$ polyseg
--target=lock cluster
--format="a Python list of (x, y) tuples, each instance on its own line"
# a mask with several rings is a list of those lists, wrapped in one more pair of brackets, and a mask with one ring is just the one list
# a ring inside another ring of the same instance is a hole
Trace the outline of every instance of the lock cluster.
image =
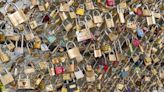
[(0, 92), (68, 92), (164, 92), (164, 23), (163, 0), (1, 0), (0, 3)]

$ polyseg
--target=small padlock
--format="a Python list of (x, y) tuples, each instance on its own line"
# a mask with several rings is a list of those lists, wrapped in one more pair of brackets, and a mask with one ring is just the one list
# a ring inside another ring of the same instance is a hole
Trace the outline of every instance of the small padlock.
[(97, 50), (95, 44), (94, 46), (94, 57), (97, 57), (95, 58), (100, 57), (102, 56), (102, 53), (100, 48), (99, 46)]

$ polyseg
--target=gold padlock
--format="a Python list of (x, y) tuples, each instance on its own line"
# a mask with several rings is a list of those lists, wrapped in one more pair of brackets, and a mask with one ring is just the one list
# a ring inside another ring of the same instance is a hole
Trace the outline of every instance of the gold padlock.
[(107, 13), (106, 15), (105, 13), (105, 21), (108, 28), (114, 27), (114, 23), (113, 18), (111, 13)]
[(77, 9), (76, 12), (76, 14), (81, 15), (81, 16), (84, 15), (85, 11), (84, 9), (84, 5), (82, 4), (80, 4)]
[(103, 19), (99, 11), (98, 10), (94, 10), (96, 11), (93, 11), (93, 19), (94, 23), (102, 23), (103, 21)]

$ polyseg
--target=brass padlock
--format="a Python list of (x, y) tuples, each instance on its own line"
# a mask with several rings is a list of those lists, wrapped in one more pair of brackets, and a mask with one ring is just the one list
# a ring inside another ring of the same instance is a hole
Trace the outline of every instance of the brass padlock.
[(68, 18), (65, 12), (59, 12), (59, 15), (62, 21), (66, 20)]
[(8, 42), (5, 42), (6, 46), (10, 51), (14, 49), (15, 47), (14, 43), (10, 40), (9, 39), (9, 44), (6, 43)]
[(4, 63), (9, 62), (9, 60), (10, 60), (8, 55), (3, 52), (2, 51), (0, 48), (0, 60)]
[(69, 10), (69, 5), (66, 3), (60, 3), (60, 9), (59, 10), (63, 12), (68, 12)]
[(86, 6), (87, 11), (88, 10), (92, 10), (95, 9), (94, 5), (92, 0), (87, 0), (85, 4)]
[(127, 21), (127, 24), (126, 25), (128, 28), (135, 29), (137, 28), (137, 23), (134, 19), (133, 21), (131, 16)]
[[(111, 41), (116, 41), (118, 39), (118, 35), (113, 32), (112, 31), (109, 27), (106, 31), (105, 29), (105, 34), (108, 36)], [(109, 32), (111, 33), (108, 33)]]
[(13, 25), (14, 26), (16, 27), (17, 26), (22, 23), (26, 22), (28, 19), (28, 17), (24, 14), (23, 10), (18, 8), (14, 3), (8, 3), (5, 8), (5, 12), (7, 13), (7, 7), (10, 5), (15, 7), (16, 11), (15, 12), (11, 14), (7, 14), (7, 15), (9, 19)]
[[(69, 54), (69, 58), (72, 59), (80, 56), (81, 55), (78, 47), (76, 47), (75, 43), (71, 41), (69, 41), (69, 43), (68, 41), (66, 45), (68, 56)], [(70, 44), (71, 43), (75, 46), (73, 48), (69, 49), (68, 45)]]
[(3, 31), (0, 31), (0, 42), (4, 42), (5, 40), (5, 36)]

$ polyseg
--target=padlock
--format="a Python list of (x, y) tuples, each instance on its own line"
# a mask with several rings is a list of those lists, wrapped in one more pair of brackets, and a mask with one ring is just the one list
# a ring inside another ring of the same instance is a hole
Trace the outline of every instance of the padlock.
[(91, 15), (86, 15), (85, 17), (85, 21), (88, 28), (92, 28), (95, 27), (95, 23), (94, 25), (92, 17)]
[(75, 19), (73, 18), (77, 18), (77, 16), (75, 12), (73, 7), (71, 7), (69, 12), (70, 18)]
[(38, 5), (39, 4), (38, 0), (30, 0), (33, 6)]
[(58, 75), (63, 74), (65, 70), (63, 66), (62, 65), (61, 63), (60, 65), (55, 67), (55, 74)]
[(133, 19), (132, 21), (132, 17), (131, 17), (127, 20), (127, 24), (126, 25), (128, 28), (135, 29), (137, 28), (137, 24), (136, 20)]
[[(111, 41), (116, 41), (118, 39), (118, 35), (113, 32), (111, 32), (113, 31), (109, 28), (105, 30), (105, 34), (108, 36)], [(109, 32), (111, 33), (108, 33)]]
[(151, 11), (150, 11), (148, 6), (144, 4), (142, 9), (143, 13), (143, 16), (151, 16), (152, 15)]
[(116, 56), (114, 52), (115, 51), (111, 51), (109, 54), (109, 61), (116, 61), (117, 59), (116, 60)]
[(52, 43), (57, 39), (55, 35), (47, 35), (47, 37), (46, 37), (49, 43)]
[(96, 23), (102, 23), (103, 21), (103, 19), (99, 11), (97, 10), (95, 10), (95, 12), (94, 10), (92, 14), (94, 23), (98, 24)]
[(9, 72), (8, 71), (5, 67), (4, 69), (6, 73), (7, 74), (3, 74), (5, 75), (0, 74), (0, 79), (3, 85), (5, 85), (9, 84), (14, 81), (14, 79), (11, 73)]
[(66, 3), (60, 3), (60, 9), (59, 10), (63, 12), (68, 12), (69, 10), (69, 5)]
[(7, 13), (7, 7), (10, 5), (15, 7), (16, 11), (15, 12), (11, 14), (7, 14), (7, 15), (9, 19), (13, 25), (14, 26), (16, 27), (17, 26), (20, 24), (21, 24), (27, 21), (28, 19), (28, 17), (24, 14), (23, 10), (18, 8), (14, 3), (8, 3), (5, 8), (5, 12)]
[(153, 64), (152, 63), (152, 59), (149, 57), (145, 57), (145, 58), (144, 62), (146, 66)]
[(92, 0), (87, 0), (85, 4), (87, 10), (91, 10), (95, 9), (94, 4)]
[(84, 76), (84, 75), (81, 69), (78, 67), (78, 71), (75, 71), (74, 73), (77, 80), (83, 78)]
[[(151, 16), (146, 17), (147, 22), (148, 26), (153, 25), (155, 25), (156, 24), (155, 17), (151, 15)], [(151, 11), (150, 13), (152, 13)]]
[[(69, 41), (69, 43), (68, 41), (66, 45), (68, 56), (69, 54), (69, 58), (72, 59), (80, 56), (81, 55), (78, 47), (76, 47), (75, 43), (71, 41)], [(69, 49), (68, 45), (70, 44), (71, 43), (75, 46), (73, 48)]]
[(79, 5), (76, 11), (76, 14), (83, 16), (85, 12), (84, 5), (83, 4), (79, 4)]
[(115, 0), (106, 0), (106, 5), (108, 6), (112, 6), (112, 7), (116, 5)]
[(14, 50), (14, 54), (18, 56), (23, 54), (24, 52), (24, 46), (23, 48), (24, 42), (24, 37), (25, 36), (21, 35), (21, 47), (18, 47), (18, 41), (16, 41), (15, 49)]
[(65, 12), (59, 12), (59, 15), (62, 21), (66, 20), (68, 17)]
[(5, 35), (3, 31), (0, 31), (0, 42), (4, 42), (5, 40)]
[(105, 13), (105, 21), (108, 28), (114, 27), (114, 23), (112, 14), (111, 13), (107, 13), (106, 15)]
[(122, 9), (127, 9), (127, 4), (124, 0), (123, 2), (119, 3), (119, 7)]
[(38, 28), (37, 27), (38, 25), (36, 21), (34, 20), (32, 21), (30, 21), (29, 24), (31, 28), (32, 29)]
[(37, 86), (40, 84), (44, 77), (44, 74), (39, 74), (37, 77), (37, 79), (35, 83), (36, 87)]
[(68, 32), (72, 29), (73, 25), (72, 23), (67, 20), (63, 22), (63, 25), (66, 31)]
[(119, 17), (121, 23), (125, 23), (124, 13), (124, 9), (120, 8), (118, 4), (117, 6), (117, 10)]
[(0, 48), (0, 60), (4, 63), (10, 62), (9, 61), (10, 59), (8, 55), (3, 52), (2, 51)]
[(10, 35), (6, 37), (8, 40), (17, 41), (19, 40), (21, 36), (20, 35), (19, 31), (17, 30), (15, 31), (18, 33)]
[[(10, 40), (6, 40), (8, 41), (5, 41), (6, 46), (11, 52), (15, 47), (14, 43)], [(10, 43), (7, 43), (8, 42)]]
[(67, 71), (70, 72), (74, 72), (75, 70), (75, 65), (73, 60), (71, 63), (67, 65)]
[(41, 50), (44, 51), (48, 51), (49, 49), (47, 45), (43, 43), (42, 45), (41, 43)]
[(49, 64), (48, 69), (50, 76), (54, 76), (55, 75), (55, 71), (54, 64), (51, 64), (51, 67)]
[(54, 89), (53, 85), (52, 85), (50, 81), (50, 84), (46, 85), (45, 90), (47, 92), (52, 92)]
[(73, 78), (73, 82), (68, 82), (67, 80), (67, 84), (66, 84), (68, 92), (76, 92), (76, 91), (78, 88), (76, 83), (74, 79)]
[(28, 65), (27, 67), (25, 64), (24, 73), (26, 74), (30, 74), (35, 72), (35, 68), (33, 63), (32, 62), (26, 65)]
[[(33, 41), (34, 39), (34, 35), (31, 29), (30, 30), (30, 26), (29, 28), (28, 26), (29, 32), (25, 31), (25, 39), (28, 41)], [(26, 30), (26, 29), (25, 28), (25, 30)]]
[(94, 56), (95, 58), (103, 56), (102, 55), (102, 53), (100, 48), (99, 46), (97, 50), (95, 44), (94, 46)]
[(39, 62), (39, 65), (40, 69), (47, 69), (48, 67), (48, 63), (44, 61), (40, 61), (42, 62)]
[(138, 27), (136, 30), (137, 32), (137, 36), (141, 37), (145, 36), (144, 35), (143, 29), (142, 29)]
[(71, 80), (71, 77), (69, 73), (64, 73), (63, 75), (62, 73), (63, 79), (64, 80)]
[(19, 77), (17, 85), (18, 83), (18, 89), (34, 89), (31, 84), (31, 82), (28, 76), (25, 77), (27, 78), (22, 78), (21, 75), (20, 73)]
[(164, 68), (163, 68), (159, 70), (159, 77), (162, 79), (164, 79)]
[(91, 32), (90, 31), (85, 22), (82, 23), (85, 25), (85, 28), (79, 31), (76, 31), (77, 38), (78, 42), (84, 41), (92, 38)]

